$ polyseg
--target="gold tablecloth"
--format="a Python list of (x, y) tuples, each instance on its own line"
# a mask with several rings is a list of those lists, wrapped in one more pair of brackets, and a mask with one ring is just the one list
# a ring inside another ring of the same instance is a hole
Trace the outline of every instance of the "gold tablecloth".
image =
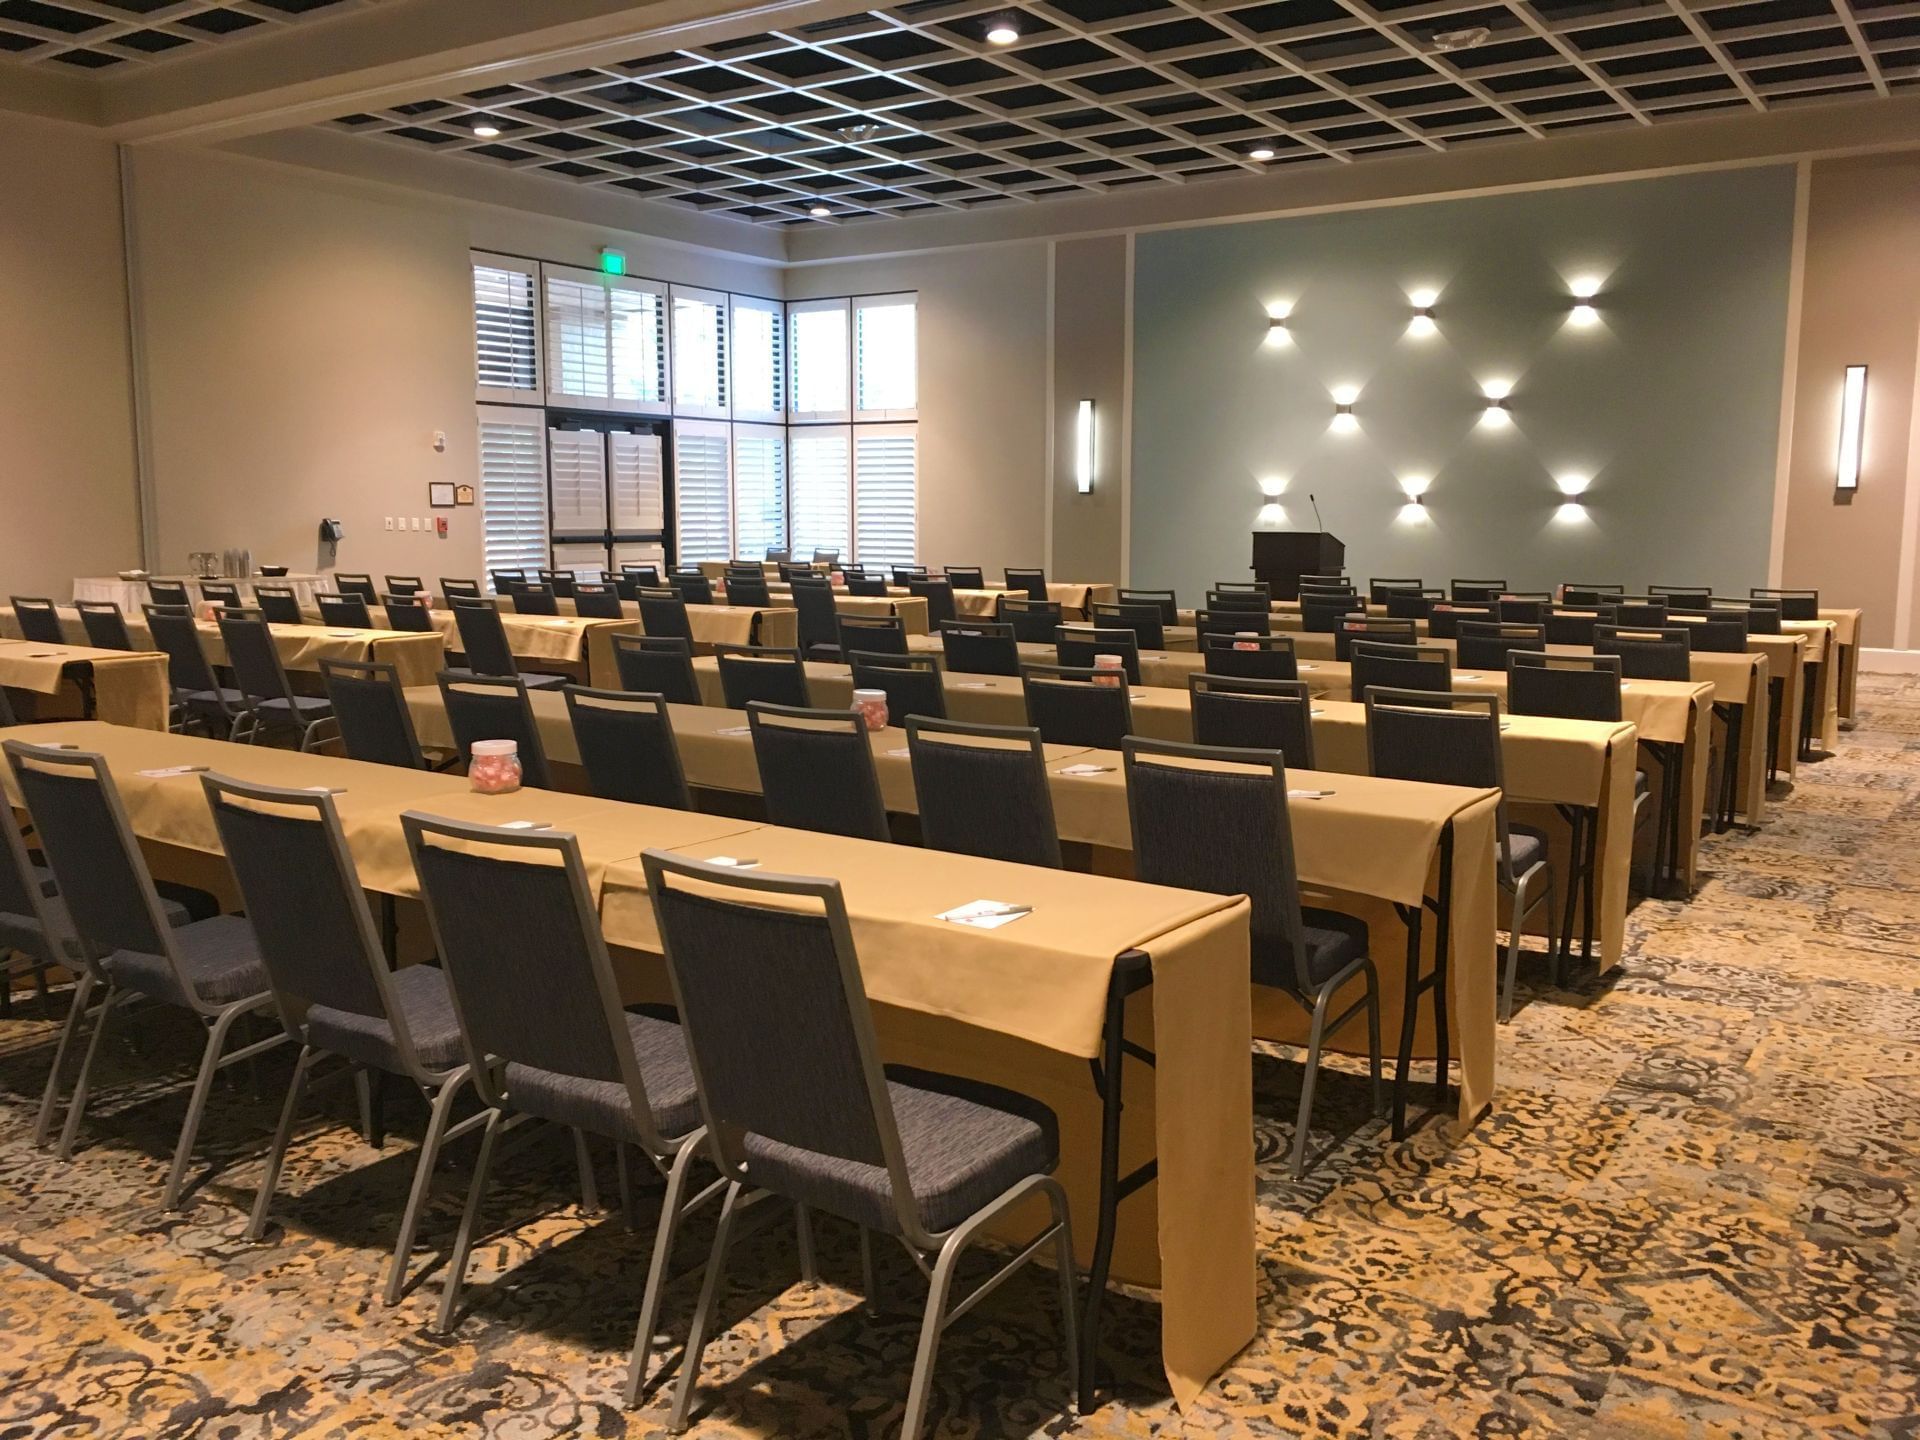
[[(1194, 649), (1170, 648), (1159, 650), (1141, 650), (1138, 655), (1141, 682), (1148, 687), (1185, 688), (1190, 675), (1204, 670), (1204, 657)], [(1056, 646), (1044, 643), (1022, 642), (1016, 646), (1021, 664), (1053, 665), (1058, 663)], [(941, 635), (908, 637), (909, 652), (944, 655), (944, 644)], [(1180, 639), (1177, 631), (1170, 639)]]
[[(318, 673), (320, 660), (375, 661), (394, 665), (404, 686), (431, 684), (446, 664), (446, 644), (440, 634), (376, 629), (348, 629), (317, 624), (275, 624), (269, 626), (284, 669)], [(212, 664), (229, 664), (225, 643), (217, 622), (196, 621), (203, 649)], [(128, 620), (129, 632), (136, 644), (152, 644), (145, 618)]]
[(165, 732), (170, 711), (167, 657), (157, 652), (104, 650), (83, 646), (53, 645), (8, 638), (0, 640), (0, 686), (49, 695), (58, 694), (64, 682), (78, 672), (90, 673), (96, 714), (102, 722)]
[(1817, 612), (1819, 619), (1833, 622), (1835, 626), (1834, 643), (1838, 651), (1836, 711), (1836, 719), (1852, 721), (1856, 714), (1856, 693), (1859, 653), (1859, 633), (1863, 612), (1857, 608), (1822, 608)]
[[(1117, 598), (1117, 585), (1105, 583), (1049, 582), (1047, 584), (1048, 599), (1061, 605), (1063, 619), (1084, 620), (1090, 618), (1092, 603), (1113, 603)], [(997, 611), (1000, 599), (1008, 593), (1003, 585), (991, 585), (981, 589), (955, 589), (956, 612), (962, 617), (992, 617)]]

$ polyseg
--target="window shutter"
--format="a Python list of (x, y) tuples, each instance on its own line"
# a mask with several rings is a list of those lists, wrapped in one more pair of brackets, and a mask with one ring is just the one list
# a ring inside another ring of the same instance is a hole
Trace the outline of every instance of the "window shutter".
[(598, 430), (568, 430), (555, 428), (548, 431), (552, 534), (575, 535), (603, 533), (607, 527), (606, 484), (606, 435)]
[(661, 437), (655, 434), (615, 431), (609, 437), (612, 459), (613, 530), (618, 534), (665, 533), (663, 448)]
[(548, 562), (547, 497), (544, 424), (538, 412), (482, 405), (478, 410), (479, 496), (485, 569), (539, 568)]
[(778, 422), (784, 414), (783, 311), (779, 302), (735, 295), (731, 303), (732, 343), (732, 410), (735, 420)]
[(734, 485), (735, 553), (742, 558), (761, 558), (769, 548), (784, 548), (786, 531), (785, 427), (736, 424), (734, 428)]
[(788, 306), (789, 355), (792, 392), (789, 418), (793, 421), (845, 421), (850, 418), (848, 383), (848, 300), (798, 301)]
[(540, 392), (535, 270), (532, 265), (475, 253), (471, 259), (473, 291), (477, 397), (484, 400), (537, 402)]
[(851, 557), (850, 439), (846, 427), (810, 427), (790, 431), (790, 497), (792, 545), (796, 553), (808, 557), (817, 549), (836, 549), (844, 559)]
[(858, 298), (854, 303), (855, 419), (863, 421), (911, 420), (917, 417), (916, 297), (909, 294)]
[(665, 413), (667, 393), (666, 288), (653, 283), (555, 267), (543, 267), (547, 321), (548, 395), (553, 402), (634, 413)]
[(917, 562), (917, 427), (910, 425), (857, 427), (854, 432), (854, 468), (855, 560), (865, 566), (910, 565)]
[(704, 560), (723, 561), (731, 558), (731, 524), (730, 449), (727, 425), (694, 421), (675, 423), (675, 493), (678, 563), (686, 564)]
[(672, 332), (674, 387), (674, 413), (724, 419), (729, 415), (728, 372), (727, 296), (715, 292), (675, 286), (672, 292)]

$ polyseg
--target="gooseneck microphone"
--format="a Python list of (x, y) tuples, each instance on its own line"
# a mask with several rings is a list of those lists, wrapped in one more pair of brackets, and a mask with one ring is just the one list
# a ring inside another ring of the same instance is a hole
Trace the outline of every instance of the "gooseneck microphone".
[(1314, 511), (1317, 529), (1324, 532), (1324, 524), (1317, 506), (1317, 501), (1314, 495), (1310, 491), (1309, 499)]

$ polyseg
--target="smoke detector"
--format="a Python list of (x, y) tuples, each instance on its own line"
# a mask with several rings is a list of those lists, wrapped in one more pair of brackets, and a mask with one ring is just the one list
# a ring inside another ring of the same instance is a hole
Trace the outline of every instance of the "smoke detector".
[(1487, 26), (1477, 26), (1434, 33), (1431, 39), (1432, 52), (1441, 54), (1476, 48), (1488, 41), (1491, 32)]
[(841, 127), (837, 133), (849, 143), (858, 144), (868, 143), (878, 135), (882, 127), (878, 123), (868, 122), (858, 122)]

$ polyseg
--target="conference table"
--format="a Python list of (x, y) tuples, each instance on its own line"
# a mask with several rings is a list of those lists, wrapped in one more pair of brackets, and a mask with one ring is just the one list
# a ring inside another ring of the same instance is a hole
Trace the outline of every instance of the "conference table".
[(104, 721), (129, 727), (164, 731), (168, 726), (170, 698), (166, 657), (158, 652), (105, 650), (83, 645), (53, 644), (19, 639), (11, 611), (7, 609), (8, 634), (0, 640), (0, 687), (56, 697), (69, 682), (76, 688), (83, 708)]
[[(696, 644), (760, 645), (790, 649), (798, 644), (798, 613), (789, 606), (750, 606), (723, 603), (712, 605), (689, 604), (686, 608)], [(512, 608), (512, 596), (492, 596), (493, 602), (504, 618), (517, 617), (528, 619), (554, 618), (524, 615)], [(578, 618), (576, 601), (571, 597), (555, 597), (555, 606), (560, 618)], [(621, 619), (637, 623), (640, 613), (636, 602), (621, 600)], [(446, 614), (451, 624), (451, 611), (435, 613)]]
[[(543, 616), (500, 609), (499, 616), (510, 653), (529, 670), (563, 669), (590, 684), (606, 688), (620, 688), (612, 641), (615, 636), (645, 634), (644, 624), (639, 619), (583, 618), (576, 615)], [(797, 611), (780, 608), (760, 610), (746, 607), (689, 605), (685, 608), (696, 649), (725, 645), (758, 644), (790, 649), (798, 646)], [(451, 651), (461, 650), (455, 613), (449, 610), (430, 610), (430, 623)]]
[[(1111, 603), (1117, 599), (1118, 588), (1115, 584), (1094, 582), (1051, 582), (1047, 583), (1048, 601), (1060, 604), (1063, 619), (1086, 621), (1091, 618), (1091, 605)], [(957, 588), (953, 591), (956, 615), (961, 618), (991, 619), (998, 617), (1001, 600), (1008, 597), (1026, 598), (1026, 591), (1008, 591), (1004, 585), (988, 585), (981, 588)], [(890, 599), (912, 598), (906, 586), (888, 585), (885, 596), (849, 598)], [(786, 581), (770, 581), (769, 593), (776, 598), (789, 597), (792, 589)], [(846, 594), (844, 583), (834, 585), (836, 595)]]
[[(291, 589), (297, 602), (304, 607), (314, 606), (316, 593), (333, 590), (334, 578), (331, 574), (309, 573), (290, 573), (279, 577), (260, 574), (246, 576), (195, 576), (183, 574), (157, 575), (150, 578), (185, 585), (192, 600), (196, 603), (203, 599), (200, 588), (203, 583), (235, 584), (244, 599), (253, 595), (256, 585), (283, 586)], [(136, 616), (151, 599), (147, 578), (129, 579), (106, 577), (77, 577), (72, 583), (72, 598), (76, 601), (96, 601), (116, 603), (125, 615)]]
[[(484, 823), (529, 822), (576, 835), (627, 1004), (668, 995), (641, 853), (656, 847), (697, 859), (754, 858), (764, 870), (834, 877), (841, 882), (885, 1060), (944, 1070), (1017, 1088), (1053, 1106), (1061, 1124), (1061, 1175), (1079, 1219), (1075, 1244), (1096, 1282), (1088, 1287), (1083, 1355), (1093, 1350), (1106, 1275), (1160, 1292), (1162, 1362), (1177, 1401), (1187, 1405), (1254, 1335), (1256, 1311), (1248, 904), (1245, 900), (773, 827), (736, 818), (638, 806), (543, 790), (479, 796), (458, 777), (91, 722), (21, 726), (0, 735), (104, 754), (134, 830), (158, 873), (236, 899), (198, 776), (174, 768), (200, 765), (251, 782), (295, 788), (328, 787), (363, 886), (406, 903), (419, 894), (400, 821), (407, 810)], [(943, 912), (984, 897), (1033, 906), (1021, 920), (990, 930), (942, 921)], [(1005, 1223), (1009, 1238), (1030, 1233), (1033, 1214), (1017, 1211)], [(1152, 1050), (1153, 1063), (1124, 1064), (1129, 1044)], [(1088, 1081), (1094, 1060), (1113, 1081), (1099, 1094)]]

